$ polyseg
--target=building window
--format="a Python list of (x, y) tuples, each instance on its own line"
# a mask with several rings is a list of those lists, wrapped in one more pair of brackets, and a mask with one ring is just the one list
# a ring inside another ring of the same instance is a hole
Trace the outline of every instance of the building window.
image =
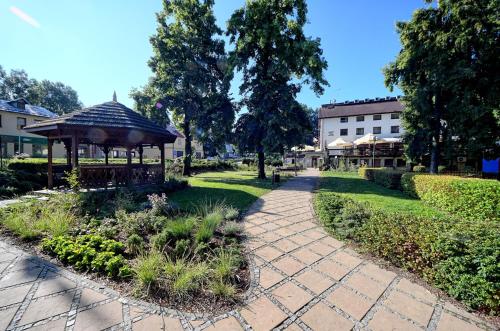
[(2, 115), (0, 115), (0, 127), (2, 127)]
[(347, 136), (348, 134), (348, 129), (340, 129), (340, 135), (343, 136)]
[(364, 121), (365, 117), (363, 116), (357, 116), (356, 119), (357, 122), (361, 122)]
[(341, 117), (340, 120), (341, 123), (347, 123), (348, 121), (348, 117)]
[(398, 126), (391, 126), (391, 133), (399, 133), (400, 131), (400, 127)]
[(176, 151), (176, 157), (182, 157), (183, 155), (183, 151)]
[(201, 152), (196, 152), (196, 157), (197, 159), (201, 159), (202, 155), (201, 156)]
[(34, 157), (39, 157), (43, 156), (43, 146), (38, 144), (33, 144), (32, 147), (32, 153)]
[(113, 158), (118, 158), (119, 156), (119, 151), (117, 150), (113, 150), (112, 152)]
[(373, 119), (374, 121), (377, 120), (381, 120), (382, 119), (382, 115), (380, 114), (375, 114), (377, 115), (373, 115)]
[(329, 131), (328, 134), (328, 136), (334, 136), (334, 131)]
[(399, 113), (391, 113), (391, 119), (399, 119), (400, 118)]
[(364, 128), (357, 128), (356, 131), (356, 135), (364, 135)]
[(381, 134), (381, 127), (373, 127), (373, 134)]
[(18, 130), (23, 129), (26, 125), (26, 118), (21, 117), (17, 117), (17, 128)]

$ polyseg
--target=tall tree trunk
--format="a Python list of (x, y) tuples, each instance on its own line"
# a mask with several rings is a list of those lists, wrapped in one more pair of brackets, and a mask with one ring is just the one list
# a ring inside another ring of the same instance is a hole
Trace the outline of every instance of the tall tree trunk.
[(264, 161), (265, 156), (264, 155), (263, 146), (259, 144), (257, 147), (258, 159), (258, 178), (260, 179), (264, 179), (266, 178), (265, 169), (265, 165)]
[(431, 159), (429, 172), (432, 174), (438, 174), (438, 168), (440, 160), (441, 144), (440, 137), (441, 139), (441, 113), (442, 115), (441, 108), (441, 102), (439, 93), (438, 92), (435, 98), (432, 131)]
[(183, 175), (186, 176), (190, 176), (191, 174), (191, 168), (192, 146), (192, 140), (191, 133), (190, 129), (191, 129), (190, 121), (189, 117), (185, 115), (183, 125), (183, 133), (185, 137), (184, 164)]

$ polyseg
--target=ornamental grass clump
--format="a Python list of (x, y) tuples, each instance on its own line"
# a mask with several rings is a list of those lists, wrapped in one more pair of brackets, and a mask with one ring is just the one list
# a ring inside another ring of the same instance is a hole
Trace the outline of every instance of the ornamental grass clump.
[(153, 250), (146, 255), (142, 256), (138, 259), (136, 265), (132, 268), (135, 275), (135, 278), (140, 288), (145, 289), (149, 294), (151, 287), (158, 284), (162, 272), (162, 268), (165, 262), (165, 259), (162, 253)]

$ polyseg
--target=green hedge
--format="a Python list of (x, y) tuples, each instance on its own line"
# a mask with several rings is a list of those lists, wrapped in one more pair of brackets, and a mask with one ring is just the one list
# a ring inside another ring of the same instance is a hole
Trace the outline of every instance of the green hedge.
[(396, 265), (415, 272), (437, 287), (442, 289), (471, 308), (489, 312), (494, 315), (498, 314), (500, 307), (500, 266), (498, 262), (500, 258), (500, 231), (499, 224), (484, 220), (472, 221), (461, 218), (430, 217), (403, 213), (393, 213), (380, 210), (331, 192), (322, 192), (315, 197), (315, 206), (319, 219), (333, 234), (341, 239), (350, 238), (359, 244), (363, 250), (382, 257)]
[(500, 222), (500, 182), (495, 180), (480, 179), (472, 178), (464, 178), (453, 176), (405, 173), (402, 177), (401, 184), (404, 192), (413, 197), (419, 198), (428, 204), (449, 213), (468, 220), (486, 220)]
[(362, 167), (358, 169), (358, 174), (365, 179), (372, 181), (387, 188), (394, 189), (399, 189), (401, 186), (401, 177), (404, 172), (385, 168), (370, 168)]

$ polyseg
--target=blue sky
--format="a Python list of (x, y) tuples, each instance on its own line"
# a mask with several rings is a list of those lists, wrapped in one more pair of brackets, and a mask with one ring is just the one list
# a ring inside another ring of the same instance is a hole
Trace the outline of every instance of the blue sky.
[[(87, 106), (111, 100), (113, 91), (117, 91), (118, 101), (130, 106), (134, 103), (127, 96), (131, 88), (144, 85), (151, 73), (146, 63), (152, 53), (149, 38), (156, 30), (155, 12), (161, 9), (161, 1), (117, 0), (87, 0), (83, 1), (45, 0), (3, 0), (0, 4), (0, 30), (1, 42), (0, 64), (5, 69), (24, 69), (33, 78), (60, 81), (71, 86), (77, 91), (82, 102)], [(309, 22), (305, 29), (307, 35), (321, 38), (325, 57), (330, 65), (325, 75), (330, 84), (323, 95), (318, 97), (306, 87), (299, 96), (299, 101), (315, 108), (334, 100), (339, 101), (397, 95), (398, 90), (391, 94), (385, 87), (381, 70), (385, 64), (394, 59), (400, 48), (398, 36), (395, 31), (395, 22), (409, 19), (414, 10), (424, 6), (424, 0), (308, 0)], [(245, 0), (216, 0), (215, 12), (219, 26), (224, 27), (232, 12), (243, 4)], [(233, 97), (238, 98), (238, 83), (235, 79), (232, 89)], [(30, 16), (22, 19), (23, 13)]]

